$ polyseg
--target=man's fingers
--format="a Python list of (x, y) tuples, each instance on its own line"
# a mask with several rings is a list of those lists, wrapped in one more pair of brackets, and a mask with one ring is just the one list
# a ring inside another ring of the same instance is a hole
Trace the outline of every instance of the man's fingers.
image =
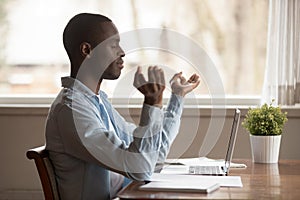
[(165, 78), (163, 69), (159, 68), (157, 68), (157, 72), (158, 76), (156, 78), (157, 83), (161, 86), (165, 87)]
[(180, 83), (182, 84), (186, 84), (187, 82), (185, 77), (183, 76), (178, 77), (180, 78)]
[(155, 71), (155, 67), (151, 66), (149, 66), (148, 69), (148, 82), (151, 83), (155, 83), (156, 78)]
[(197, 82), (199, 79), (200, 78), (199, 75), (195, 74), (194, 74), (189, 78), (188, 82), (190, 83)]
[(197, 74), (193, 74), (189, 79), (188, 82), (191, 83), (195, 80), (195, 75)]
[(195, 89), (200, 83), (200, 78), (198, 74), (193, 74), (188, 80), (187, 82), (186, 78), (181, 74), (183, 73), (179, 72), (174, 75), (170, 81), (171, 86), (172, 90), (173, 93), (181, 96), (185, 96), (188, 93)]
[(193, 89), (197, 87), (200, 83), (200, 79), (199, 78), (192, 83), (193, 85)]
[(137, 73), (141, 74), (142, 72), (142, 70), (140, 66), (138, 66), (137, 69), (136, 73)]
[(189, 78), (188, 82), (190, 86), (191, 84), (193, 89), (197, 87), (200, 83), (200, 79), (199, 75), (195, 74), (194, 74)]
[(162, 103), (163, 90), (165, 89), (165, 82), (164, 73), (162, 69), (156, 66), (150, 66), (148, 69), (148, 80), (147, 82), (145, 78), (141, 71), (141, 69), (139, 66), (135, 74), (134, 82), (134, 86), (144, 95), (146, 104), (153, 105), (160, 107), (161, 107)]
[(150, 83), (161, 86), (165, 86), (165, 80), (163, 68), (162, 70), (160, 67), (156, 66), (150, 66), (148, 69), (148, 83)]
[(142, 75), (142, 70), (140, 66), (138, 66), (137, 70), (134, 77), (134, 81), (133, 85), (137, 88), (138, 88), (146, 84), (147, 83), (143, 74)]
[(173, 81), (174, 82), (175, 81), (178, 81), (176, 80), (182, 76), (182, 72), (178, 72), (180, 73), (175, 73), (174, 75), (169, 82), (172, 86)]

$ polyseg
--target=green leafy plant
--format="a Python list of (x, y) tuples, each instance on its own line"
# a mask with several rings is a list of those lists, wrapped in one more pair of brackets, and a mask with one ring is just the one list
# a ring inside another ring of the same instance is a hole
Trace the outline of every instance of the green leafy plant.
[(282, 112), (280, 107), (274, 107), (272, 104), (274, 101), (274, 99), (270, 105), (266, 104), (266, 103), (260, 107), (256, 108), (249, 108), (248, 112), (245, 117), (244, 121), (242, 122), (242, 126), (247, 130), (253, 135), (278, 135), (282, 134), (283, 127), (286, 121), (288, 120), (286, 116), (287, 116), (287, 112)]

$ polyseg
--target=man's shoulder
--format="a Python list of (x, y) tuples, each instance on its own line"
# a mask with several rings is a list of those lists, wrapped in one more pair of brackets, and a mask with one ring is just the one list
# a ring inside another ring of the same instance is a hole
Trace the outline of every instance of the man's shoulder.
[(69, 105), (73, 103), (74, 102), (78, 103), (81, 102), (89, 101), (89, 96), (87, 94), (75, 89), (71, 88), (63, 88), (59, 94), (57, 96), (53, 104), (58, 103)]
[(68, 88), (63, 88), (52, 103), (50, 108), (50, 112), (58, 113), (66, 109), (72, 109), (72, 108), (80, 106), (81, 107), (87, 107), (89, 103), (89, 99), (83, 94), (75, 90)]

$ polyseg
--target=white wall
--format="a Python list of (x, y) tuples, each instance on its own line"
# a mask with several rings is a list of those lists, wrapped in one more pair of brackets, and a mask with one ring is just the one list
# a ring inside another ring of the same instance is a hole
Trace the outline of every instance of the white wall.
[[(0, 200), (2, 195), (5, 191), (32, 190), (40, 190), (41, 186), (38, 177), (33, 161), (29, 161), (25, 155), (27, 149), (44, 144), (44, 125), (48, 110), (48, 106), (36, 107), (12, 107), (2, 106), (0, 109), (0, 158), (1, 162), (0, 169)], [(185, 108), (182, 119), (182, 123), (180, 131), (172, 146), (169, 157), (176, 157), (180, 156), (187, 157), (193, 157), (198, 155), (204, 137), (211, 121), (211, 114), (212, 110), (208, 108)], [(280, 159), (300, 159), (300, 147), (299, 143), (300, 139), (300, 108), (296, 109), (287, 109), (289, 121), (287, 122), (281, 144)], [(216, 158), (223, 158), (225, 153), (224, 150), (227, 145), (229, 133), (231, 126), (234, 109), (226, 109), (225, 124), (220, 138), (217, 143), (208, 156)], [(240, 126), (235, 149), (234, 158), (251, 158), (249, 139), (248, 133)], [(117, 108), (128, 120), (137, 121), (141, 109), (135, 108), (129, 110), (126, 108)], [(219, 121), (211, 123), (212, 127), (216, 126), (225, 116), (221, 114), (214, 115)], [(242, 113), (242, 120), (248, 109), (241, 109)]]

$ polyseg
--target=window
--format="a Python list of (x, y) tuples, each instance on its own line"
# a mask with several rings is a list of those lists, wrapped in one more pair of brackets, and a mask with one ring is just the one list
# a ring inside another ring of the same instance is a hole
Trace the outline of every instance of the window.
[[(0, 21), (2, 25), (0, 29), (1, 37), (0, 45), (2, 49), (0, 53), (0, 94), (56, 94), (60, 89), (60, 77), (69, 74), (69, 61), (62, 44), (62, 32), (69, 19), (77, 13), (86, 12), (101, 13), (111, 18), (118, 28), (122, 38), (122, 34), (136, 29), (154, 28), (173, 31), (195, 42), (202, 47), (211, 59), (220, 75), (226, 95), (260, 95), (264, 76), (266, 48), (268, 5), (268, 0), (216, 0), (212, 1), (206, 0), (169, 1), (165, 0), (140, 1), (136, 0), (88, 0), (84, 1), (76, 0), (45, 0), (41, 1), (29, 0), (0, 1)], [(125, 58), (125, 67), (119, 81), (106, 81), (103, 85), (110, 96), (116, 97), (124, 95), (121, 89), (115, 90), (116, 86), (121, 87), (131, 87), (133, 79), (132, 75), (137, 65), (159, 64), (167, 68), (167, 80), (176, 71), (183, 71), (188, 77), (195, 69), (189, 62), (176, 54), (156, 49), (141, 49), (128, 52)], [(209, 94), (210, 89), (204, 81), (194, 94)], [(128, 89), (132, 97), (137, 95), (132, 89)]]

